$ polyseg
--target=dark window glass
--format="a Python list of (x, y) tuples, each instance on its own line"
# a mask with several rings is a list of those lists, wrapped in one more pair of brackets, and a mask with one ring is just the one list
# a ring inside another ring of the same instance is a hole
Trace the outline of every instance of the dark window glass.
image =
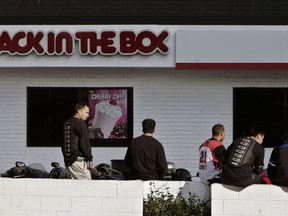
[[(51, 87), (27, 87), (27, 147), (59, 147), (63, 141), (63, 123), (74, 114), (74, 107), (77, 102), (81, 101), (88, 102), (88, 93), (90, 89), (98, 89), (94, 87), (88, 88), (73, 88)], [(128, 90), (128, 97), (128, 135), (127, 139), (116, 140), (102, 139), (96, 139), (90, 140), (93, 147), (94, 146), (105, 146), (109, 147), (116, 146), (127, 146), (133, 135), (133, 88), (122, 88)]]
[(241, 137), (239, 136), (247, 135), (249, 130), (253, 125), (257, 125), (263, 127), (265, 131), (265, 138), (263, 144), (266, 147), (272, 147), (280, 143), (282, 135), (287, 131), (287, 89), (279, 88), (234, 88), (234, 114), (233, 112), (234, 120), (233, 127), (234, 132), (233, 134), (234, 138)]

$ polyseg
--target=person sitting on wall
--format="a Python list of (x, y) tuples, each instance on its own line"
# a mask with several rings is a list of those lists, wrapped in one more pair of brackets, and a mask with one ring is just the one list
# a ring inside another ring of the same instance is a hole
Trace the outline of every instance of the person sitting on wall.
[(261, 175), (263, 171), (264, 161), (264, 148), (262, 145), (265, 134), (264, 130), (263, 130), (255, 126), (250, 130), (250, 137), (245, 137), (237, 138), (227, 149), (226, 159), (223, 166), (221, 177), (221, 182), (225, 184), (233, 185), (237, 186), (244, 187), (254, 184), (260, 184), (264, 183)]
[(215, 181), (220, 180), (220, 175), (223, 163), (224, 163), (226, 150), (223, 144), (222, 143), (225, 137), (226, 131), (223, 125), (221, 124), (217, 124), (212, 127), (212, 138), (209, 139), (204, 142), (199, 148), (199, 177), (202, 182), (208, 185), (211, 181)]
[(268, 176), (271, 180), (272, 183), (276, 185), (283, 186), (287, 187), (288, 185), (288, 134), (285, 134), (282, 138), (282, 144), (275, 146), (271, 154), (267, 170)]
[(164, 149), (161, 143), (152, 136), (155, 131), (156, 122), (152, 119), (145, 119), (142, 123), (142, 128), (143, 134), (140, 136), (133, 139), (130, 144), (127, 150), (124, 160), (127, 166), (131, 168), (131, 179), (152, 180), (159, 180), (164, 179), (166, 173), (167, 167), (167, 163), (165, 154)]

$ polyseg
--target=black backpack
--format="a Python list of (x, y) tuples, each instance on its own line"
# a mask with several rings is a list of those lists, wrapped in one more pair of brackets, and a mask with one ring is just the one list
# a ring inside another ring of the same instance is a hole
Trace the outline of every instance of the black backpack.
[(18, 161), (15, 163), (15, 167), (13, 167), (5, 172), (6, 173), (1, 174), (1, 177), (20, 178), (47, 178), (49, 177), (49, 173), (45, 171), (44, 166), (38, 163), (31, 164), (27, 166), (26, 166), (24, 162)]

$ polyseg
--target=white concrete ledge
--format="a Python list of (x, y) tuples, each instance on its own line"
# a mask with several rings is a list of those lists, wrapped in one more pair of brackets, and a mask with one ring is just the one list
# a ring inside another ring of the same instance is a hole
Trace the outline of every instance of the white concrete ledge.
[(212, 216), (288, 216), (288, 188), (271, 185), (252, 185), (245, 188), (215, 183), (211, 187), (211, 196), (212, 202), (211, 206), (212, 210)]
[(194, 194), (201, 199), (205, 199), (210, 197), (210, 188), (206, 185), (200, 182), (170, 181), (143, 181), (139, 180), (135, 181), (95, 180), (90, 181), (84, 180), (56, 179), (30, 179), (26, 178), (20, 179), (4, 178), (0, 178), (0, 216), (63, 216), (90, 216), (94, 215), (101, 216), (138, 216), (143, 215), (143, 198), (149, 194), (151, 189), (163, 189), (168, 188), (170, 193), (176, 195), (180, 190), (184, 196), (189, 196), (189, 194)]
[(64, 216), (68, 215), (87, 216), (93, 215), (106, 216), (117, 216), (121, 215), (138, 216), (143, 215), (143, 198), (147, 197), (151, 190), (166, 191), (176, 196), (179, 190), (185, 198), (194, 193), (201, 200), (211, 200), (212, 216), (284, 216), (288, 215), (288, 188), (271, 185), (254, 185), (244, 188), (215, 183), (211, 187), (211, 194), (210, 187), (200, 182), (170, 181), (125, 181), (103, 180), (83, 181), (54, 179), (22, 179), (0, 178), (0, 216), (48, 216)]

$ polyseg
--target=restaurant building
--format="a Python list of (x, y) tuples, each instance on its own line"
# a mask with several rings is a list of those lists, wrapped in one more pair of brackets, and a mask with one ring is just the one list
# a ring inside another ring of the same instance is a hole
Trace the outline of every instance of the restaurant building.
[[(0, 171), (4, 172), (18, 161), (28, 163), (42, 163), (48, 171), (53, 160), (63, 164), (61, 147), (63, 121), (73, 115), (73, 107), (76, 101), (87, 101), (91, 109), (89, 124), (95, 165), (123, 159), (130, 140), (142, 133), (141, 121), (146, 118), (153, 118), (157, 121), (155, 136), (164, 146), (168, 161), (174, 162), (177, 168), (186, 168), (194, 175), (198, 172), (199, 145), (211, 136), (211, 129), (214, 124), (223, 124), (228, 131), (223, 143), (227, 148), (235, 137), (246, 135), (249, 127), (255, 124), (260, 124), (266, 129), (265, 152), (265, 167), (269, 158), (272, 147), (279, 143), (283, 133), (287, 132), (288, 28), (284, 25), (264, 25), (256, 20), (254, 25), (239, 25), (235, 24), (229, 25), (218, 17), (215, 22), (201, 22), (201, 13), (195, 21), (184, 12), (181, 25), (164, 14), (156, 25), (151, 18), (142, 18), (148, 23), (140, 23), (141, 17), (135, 15), (135, 23), (129, 22), (127, 17), (122, 24), (115, 21), (100, 19), (101, 24), (91, 21), (91, 17), (84, 22), (78, 23), (76, 18), (63, 16), (62, 22), (57, 23), (55, 18), (48, 21), (39, 14), (40, 6), (37, 15), (29, 16), (23, 12), (22, 20), (12, 16), (1, 23), (0, 42), (0, 129)], [(122, 109), (119, 118), (114, 121), (107, 133), (99, 137), (92, 133), (97, 104), (106, 101)], [(42, 18), (37, 21), (36, 16)], [(71, 11), (73, 7), (67, 7)]]

